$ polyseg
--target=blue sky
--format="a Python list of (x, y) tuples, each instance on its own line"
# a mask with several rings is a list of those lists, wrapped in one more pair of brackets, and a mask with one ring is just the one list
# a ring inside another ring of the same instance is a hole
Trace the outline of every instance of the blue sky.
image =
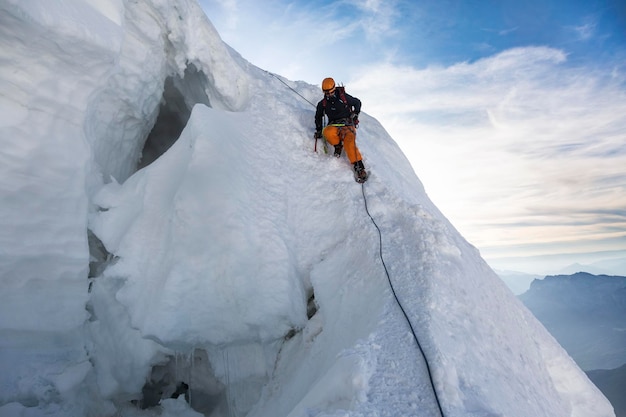
[(380, 121), (405, 152), (434, 202), (494, 267), (531, 271), (528, 257), (570, 253), (576, 256), (561, 262), (588, 261), (604, 258), (584, 254), (619, 250), (626, 257), (626, 2), (617, 0), (437, 1), (306, 1), (200, 0), (201, 5), (224, 40), (253, 64), (293, 80), (302, 80), (318, 85), (324, 77), (332, 76), (363, 101), (363, 110)]

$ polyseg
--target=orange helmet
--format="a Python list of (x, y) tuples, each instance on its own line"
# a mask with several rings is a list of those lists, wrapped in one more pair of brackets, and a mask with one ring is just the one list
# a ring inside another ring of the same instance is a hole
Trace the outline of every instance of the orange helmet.
[(333, 78), (328, 77), (330, 78), (325, 78), (322, 83), (322, 90), (326, 92), (332, 90), (335, 86), (335, 82), (333, 79)]

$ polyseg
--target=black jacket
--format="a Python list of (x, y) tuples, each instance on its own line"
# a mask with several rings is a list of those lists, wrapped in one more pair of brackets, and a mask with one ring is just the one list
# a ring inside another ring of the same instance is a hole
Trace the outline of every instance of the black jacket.
[(324, 113), (328, 116), (329, 124), (341, 119), (350, 118), (353, 113), (357, 115), (360, 113), (361, 105), (361, 101), (358, 99), (344, 92), (345, 100), (347, 103), (342, 102), (338, 88), (334, 95), (323, 99), (317, 105), (315, 119), (316, 131), (322, 131), (322, 121)]

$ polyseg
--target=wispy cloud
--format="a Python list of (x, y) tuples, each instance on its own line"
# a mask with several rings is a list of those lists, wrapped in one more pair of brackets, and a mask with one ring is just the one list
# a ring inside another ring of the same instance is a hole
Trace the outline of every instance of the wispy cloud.
[(366, 63), (383, 60), (394, 55), (391, 39), (396, 35), (396, 20), (399, 16), (396, 1), (369, 0), (365, 1), (348, 0), (325, 2), (288, 2), (280, 0), (261, 2), (254, 0), (198, 0), (224, 40), (241, 53), (243, 57), (260, 67), (280, 74), (288, 78), (316, 82), (332, 74), (340, 80), (346, 80), (353, 69)]
[(505, 30), (501, 30), (497, 33), (501, 36), (505, 36), (515, 32), (520, 28), (516, 27), (512, 27), (514, 28), (503, 29)]
[(581, 40), (587, 40), (593, 37), (594, 33), (595, 33), (596, 25), (595, 23), (587, 23), (580, 26), (575, 27), (575, 31), (579, 34), (578, 35)]
[(598, 23), (597, 25), (597, 17), (594, 15), (591, 16), (586, 16), (581, 24), (573, 28), (576, 34), (578, 39), (584, 41), (588, 40), (592, 38), (596, 35)]
[[(626, 81), (624, 61), (611, 53), (612, 61), (583, 65), (577, 48), (571, 58), (565, 50), (548, 47), (502, 48), (510, 41), (559, 38), (556, 32), (537, 37), (528, 27), (536, 13), (517, 15), (528, 10), (519, 3), (508, 2), (509, 13), (499, 17), (483, 4), (478, 27), (495, 27), (481, 30), (459, 18), (475, 9), (461, 2), (448, 10), (448, 3), (370, 0), (347, 0), (314, 2), (275, 0), (199, 0), (224, 39), (253, 64), (289, 78), (318, 84), (326, 75), (346, 84), (363, 101), (363, 111), (379, 119), (404, 150), (434, 201), (470, 241), (486, 252), (513, 253), (538, 247), (545, 251), (587, 246), (609, 249), (626, 240), (626, 223), (619, 209), (626, 206)], [(598, 20), (582, 17), (578, 26), (568, 26), (567, 45), (585, 46), (602, 40)], [(427, 62), (445, 62), (453, 64), (427, 66)]]
[(568, 66), (567, 57), (561, 50), (534, 47), (514, 49), (476, 62), (422, 69), (384, 64), (364, 71), (349, 83), (364, 101), (364, 111), (379, 118), (405, 151), (434, 201), (453, 221), (468, 239), (480, 247), (502, 246), (553, 239), (569, 242), (626, 235), (626, 217), (623, 212), (626, 202), (626, 86), (624, 73)]
[(349, 0), (348, 3), (354, 6), (360, 11), (359, 15), (351, 16), (360, 22), (362, 31), (365, 33), (368, 42), (377, 41), (388, 38), (396, 33), (396, 24), (401, 15), (398, 9), (397, 1), (391, 0)]

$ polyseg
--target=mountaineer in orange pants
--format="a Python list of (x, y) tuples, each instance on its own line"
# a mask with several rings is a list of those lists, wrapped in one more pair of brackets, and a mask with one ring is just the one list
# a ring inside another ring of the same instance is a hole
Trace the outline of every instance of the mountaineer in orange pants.
[[(363, 164), (361, 155), (356, 143), (356, 128), (358, 124), (358, 117), (361, 106), (360, 100), (346, 93), (343, 87), (337, 87), (332, 78), (325, 78), (322, 83), (322, 87), (325, 97), (317, 105), (315, 117), (316, 130), (315, 135), (316, 139), (323, 136), (329, 143), (335, 147), (334, 157), (341, 157), (342, 148), (345, 146), (346, 154), (349, 160), (353, 165), (356, 181), (362, 183), (366, 181), (368, 176)], [(322, 130), (323, 115), (328, 115), (329, 124)]]

